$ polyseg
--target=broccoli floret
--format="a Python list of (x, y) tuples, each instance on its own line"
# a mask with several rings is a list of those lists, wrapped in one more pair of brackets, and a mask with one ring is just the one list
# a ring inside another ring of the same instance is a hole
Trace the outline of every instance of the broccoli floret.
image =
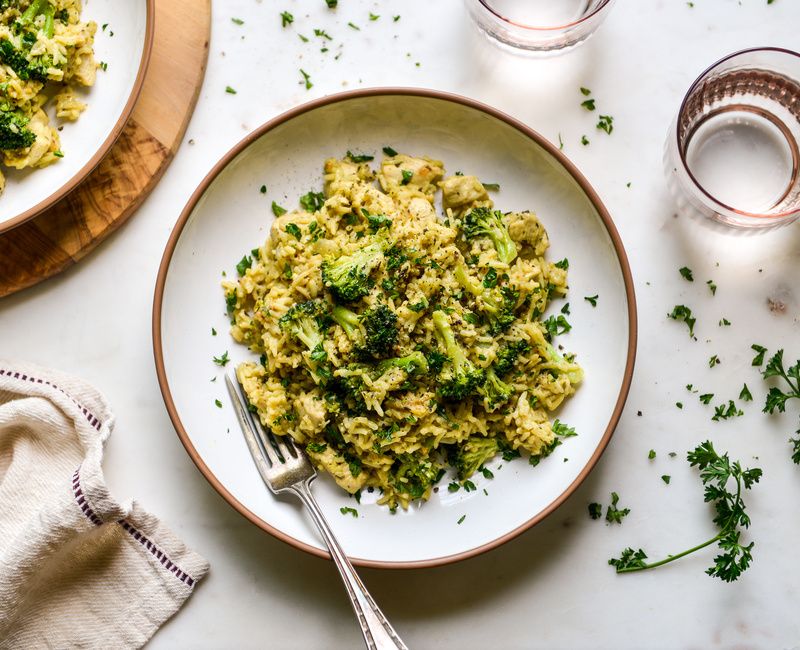
[(415, 351), (407, 356), (384, 360), (378, 366), (382, 373), (389, 368), (396, 367), (403, 369), (408, 375), (421, 374), (427, 373), (429, 369), (428, 363), (423, 353), (419, 351)]
[(41, 16), (45, 16), (41, 29), (46, 38), (52, 38), (54, 34), (54, 27), (55, 13), (54, 6), (47, 0), (33, 0), (27, 9), (14, 24), (15, 37), (6, 39), (0, 40), (0, 62), (7, 64), (12, 68), (20, 79), (46, 82), (48, 75), (48, 70), (55, 65), (51, 55), (31, 56), (31, 49), (37, 40), (37, 32), (35, 22)]
[(381, 304), (367, 310), (362, 314), (360, 319), (364, 329), (365, 335), (364, 352), (376, 358), (384, 357), (390, 354), (397, 342), (399, 334), (397, 327), (397, 316), (387, 305)]
[(484, 207), (474, 209), (467, 214), (463, 221), (463, 233), (468, 240), (480, 237), (488, 237), (492, 242), (498, 254), (498, 259), (507, 264), (514, 260), (517, 254), (517, 247), (511, 238), (504, 222), (502, 212)]
[(456, 340), (446, 313), (437, 309), (432, 316), (437, 337), (449, 358), (449, 363), (443, 369), (437, 391), (440, 397), (449, 400), (460, 401), (475, 393), (485, 380), (485, 375), (483, 370), (475, 366), (466, 356)]
[(480, 394), (484, 397), (483, 403), (486, 411), (492, 412), (509, 400), (513, 392), (513, 388), (499, 379), (493, 369), (489, 368), (486, 372), (486, 380), (479, 390)]
[(324, 338), (322, 331), (325, 327), (328, 316), (325, 302), (318, 300), (311, 300), (294, 304), (279, 320), (280, 329), (287, 333), (294, 339), (305, 345), (309, 352), (309, 363), (311, 371), (321, 380), (326, 381), (330, 376), (330, 371), (325, 363), (327, 359), (327, 354), (323, 345)]
[(551, 344), (547, 343), (545, 349), (545, 358), (555, 367), (552, 369), (556, 372), (566, 374), (572, 384), (577, 385), (583, 380), (583, 370), (575, 364), (569, 361), (559, 354)]
[(487, 438), (480, 436), (472, 436), (456, 448), (449, 458), (451, 464), (456, 469), (458, 478), (463, 481), (468, 478), (484, 464), (496, 455), (499, 449), (498, 442), (493, 438)]
[(381, 304), (367, 310), (360, 315), (342, 306), (336, 306), (332, 312), (332, 317), (344, 330), (349, 339), (353, 342), (356, 354), (362, 358), (381, 358), (390, 354), (398, 339), (397, 318), (396, 314), (385, 305)]
[(419, 459), (407, 453), (399, 456), (392, 467), (392, 472), (394, 477), (393, 486), (397, 492), (407, 494), (413, 499), (422, 498), (441, 477), (443, 473), (442, 467), (428, 460)]
[(529, 344), (525, 341), (511, 341), (498, 351), (494, 367), (495, 372), (499, 376), (503, 376), (507, 374), (513, 369), (518, 357), (522, 354), (527, 354), (531, 348)]
[(0, 150), (14, 150), (29, 147), (33, 144), (36, 138), (35, 134), (27, 127), (29, 119), (12, 111), (3, 110), (0, 106)]
[(324, 284), (333, 294), (336, 298), (344, 302), (352, 302), (368, 294), (370, 290), (369, 274), (381, 261), (383, 257), (383, 243), (377, 241), (349, 255), (342, 256), (332, 261), (323, 261), (322, 266), (322, 279)]
[(519, 299), (519, 292), (512, 287), (507, 286), (487, 288), (483, 285), (473, 282), (463, 265), (459, 264), (454, 271), (454, 275), (458, 283), (465, 289), (480, 299), (480, 307), (487, 317), (489, 322), (489, 330), (491, 334), (495, 335), (505, 331), (513, 324), (516, 319), (515, 313)]
[(438, 375), (441, 371), (445, 362), (448, 361), (448, 357), (438, 350), (429, 350), (424, 352), (426, 361), (430, 371), (433, 374)]

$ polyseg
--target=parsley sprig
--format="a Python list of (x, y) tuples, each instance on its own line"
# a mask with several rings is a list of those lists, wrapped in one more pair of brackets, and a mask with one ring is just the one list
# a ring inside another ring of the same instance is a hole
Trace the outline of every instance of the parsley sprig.
[(714, 537), (694, 547), (655, 562), (647, 562), (647, 554), (641, 549), (626, 548), (619, 558), (611, 558), (608, 563), (616, 568), (617, 573), (635, 572), (655, 568), (674, 561), (716, 543), (721, 551), (714, 559), (714, 565), (705, 570), (708, 575), (729, 582), (735, 581), (751, 564), (754, 541), (747, 545), (741, 543), (741, 528), (749, 528), (750, 522), (742, 496), (743, 490), (749, 490), (763, 476), (760, 468), (743, 469), (738, 461), (731, 462), (727, 453), (719, 455), (710, 441), (705, 441), (686, 455), (691, 467), (698, 466), (703, 485), (705, 502), (713, 504), (715, 514), (713, 521), (720, 530)]
[[(785, 388), (774, 386), (770, 387), (763, 410), (764, 413), (772, 414), (776, 411), (781, 413), (785, 412), (787, 401), (794, 398), (800, 398), (800, 360), (796, 361), (794, 365), (787, 369), (784, 364), (783, 357), (784, 352), (781, 348), (769, 359), (761, 374), (765, 380), (774, 377), (782, 379), (785, 384)], [(793, 448), (792, 459), (795, 464), (800, 464), (800, 428), (796, 432), (798, 436), (789, 440)], [(757, 360), (763, 360), (765, 350), (760, 349), (759, 345), (758, 355), (754, 361), (755, 366)]]

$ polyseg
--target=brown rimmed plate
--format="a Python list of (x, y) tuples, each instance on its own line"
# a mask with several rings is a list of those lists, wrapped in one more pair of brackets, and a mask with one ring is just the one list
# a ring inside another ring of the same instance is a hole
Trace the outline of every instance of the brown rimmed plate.
[[(393, 515), (374, 504), (377, 494), (363, 494), (360, 506), (323, 475), (313, 488), (349, 555), (357, 565), (387, 568), (418, 568), (454, 562), (495, 548), (542, 520), (568, 498), (591, 471), (610, 440), (625, 403), (633, 372), (637, 325), (633, 283), (625, 251), (613, 221), (592, 186), (558, 149), (530, 128), (495, 109), (463, 97), (428, 90), (384, 88), (341, 93), (300, 106), (263, 125), (234, 147), (210, 172), (189, 200), (169, 239), (159, 271), (154, 298), (153, 335), (157, 373), (167, 410), (189, 455), (213, 487), (241, 514), (278, 538), (315, 555), (327, 557), (312, 525), (296, 503), (275, 499), (261, 483), (225, 395), (221, 372), (211, 359), (229, 350), (233, 365), (253, 356), (228, 337), (221, 273), (232, 275), (241, 256), (265, 240), (271, 223), (271, 201), (292, 208), (301, 194), (320, 188), (323, 159), (352, 150), (380, 155), (383, 146), (442, 159), (450, 172), (463, 171), (502, 185), (495, 199), (498, 209), (534, 209), (550, 233), (552, 259), (569, 258), (572, 331), (558, 340), (576, 354), (586, 373), (585, 383), (556, 415), (580, 432), (534, 468), (524, 460), (491, 462), (495, 478), (474, 477), (475, 492), (439, 490), (429, 501)], [(341, 507), (357, 507), (358, 518), (340, 515)], [(582, 297), (599, 295), (595, 308)]]
[(155, 0), (95, 0), (84, 5), (81, 20), (96, 22), (95, 53), (96, 60), (105, 64), (104, 69), (98, 69), (96, 83), (92, 88), (76, 90), (76, 95), (89, 106), (77, 121), (61, 123), (49, 110), (52, 124), (64, 127), (60, 131), (62, 159), (43, 169), (12, 170), (4, 167), (2, 171), (6, 178), (6, 186), (0, 198), (0, 234), (40, 214), (62, 199), (85, 179), (109, 151), (121, 133), (133, 110), (144, 82), (153, 42), (155, 13)]

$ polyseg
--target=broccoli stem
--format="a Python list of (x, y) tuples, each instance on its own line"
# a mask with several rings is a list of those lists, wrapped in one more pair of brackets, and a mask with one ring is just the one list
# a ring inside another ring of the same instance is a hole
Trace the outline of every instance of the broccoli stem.
[(454, 366), (459, 367), (463, 365), (467, 360), (461, 348), (457, 342), (448, 318), (445, 312), (437, 310), (433, 312), (432, 317), (437, 334), (441, 342), (445, 348), (446, 353)]
[(332, 311), (331, 315), (335, 322), (340, 325), (350, 339), (354, 341), (358, 340), (360, 342), (362, 338), (359, 326), (359, 318), (357, 314), (342, 306), (337, 305)]
[(455, 279), (461, 287), (468, 291), (477, 297), (483, 294), (483, 287), (479, 284), (473, 282), (467, 273), (465, 268), (462, 264), (458, 264), (454, 272)]

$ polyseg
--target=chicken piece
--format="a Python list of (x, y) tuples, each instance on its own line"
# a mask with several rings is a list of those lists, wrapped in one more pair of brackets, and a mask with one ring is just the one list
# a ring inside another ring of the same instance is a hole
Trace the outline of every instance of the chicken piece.
[(368, 478), (368, 473), (365, 471), (358, 472), (358, 476), (353, 476), (353, 473), (347, 461), (328, 445), (321, 451), (316, 451), (306, 448), (307, 453), (318, 467), (325, 470), (330, 473), (338, 485), (351, 494), (352, 494), (363, 488)]
[(508, 223), (508, 230), (512, 239), (522, 247), (526, 245), (531, 247), (535, 256), (542, 257), (549, 247), (549, 239), (546, 231), (534, 213), (530, 212), (512, 212), (507, 215)]
[(493, 203), (484, 187), (477, 177), (464, 175), (454, 175), (440, 182), (439, 186), (442, 190), (443, 207), (446, 211), (450, 208), (456, 216), (462, 216), (474, 207), (493, 207)]
[(322, 432), (328, 424), (327, 412), (323, 402), (319, 399), (310, 394), (305, 394), (298, 400), (299, 404), (300, 421), (298, 426), (300, 430), (312, 437), (316, 434)]
[(420, 196), (432, 202), (436, 191), (436, 184), (444, 175), (443, 162), (424, 157), (417, 158), (402, 154), (384, 160), (381, 165), (381, 170), (377, 177), (384, 191), (394, 196), (399, 195), (406, 195), (409, 199), (415, 196)]

